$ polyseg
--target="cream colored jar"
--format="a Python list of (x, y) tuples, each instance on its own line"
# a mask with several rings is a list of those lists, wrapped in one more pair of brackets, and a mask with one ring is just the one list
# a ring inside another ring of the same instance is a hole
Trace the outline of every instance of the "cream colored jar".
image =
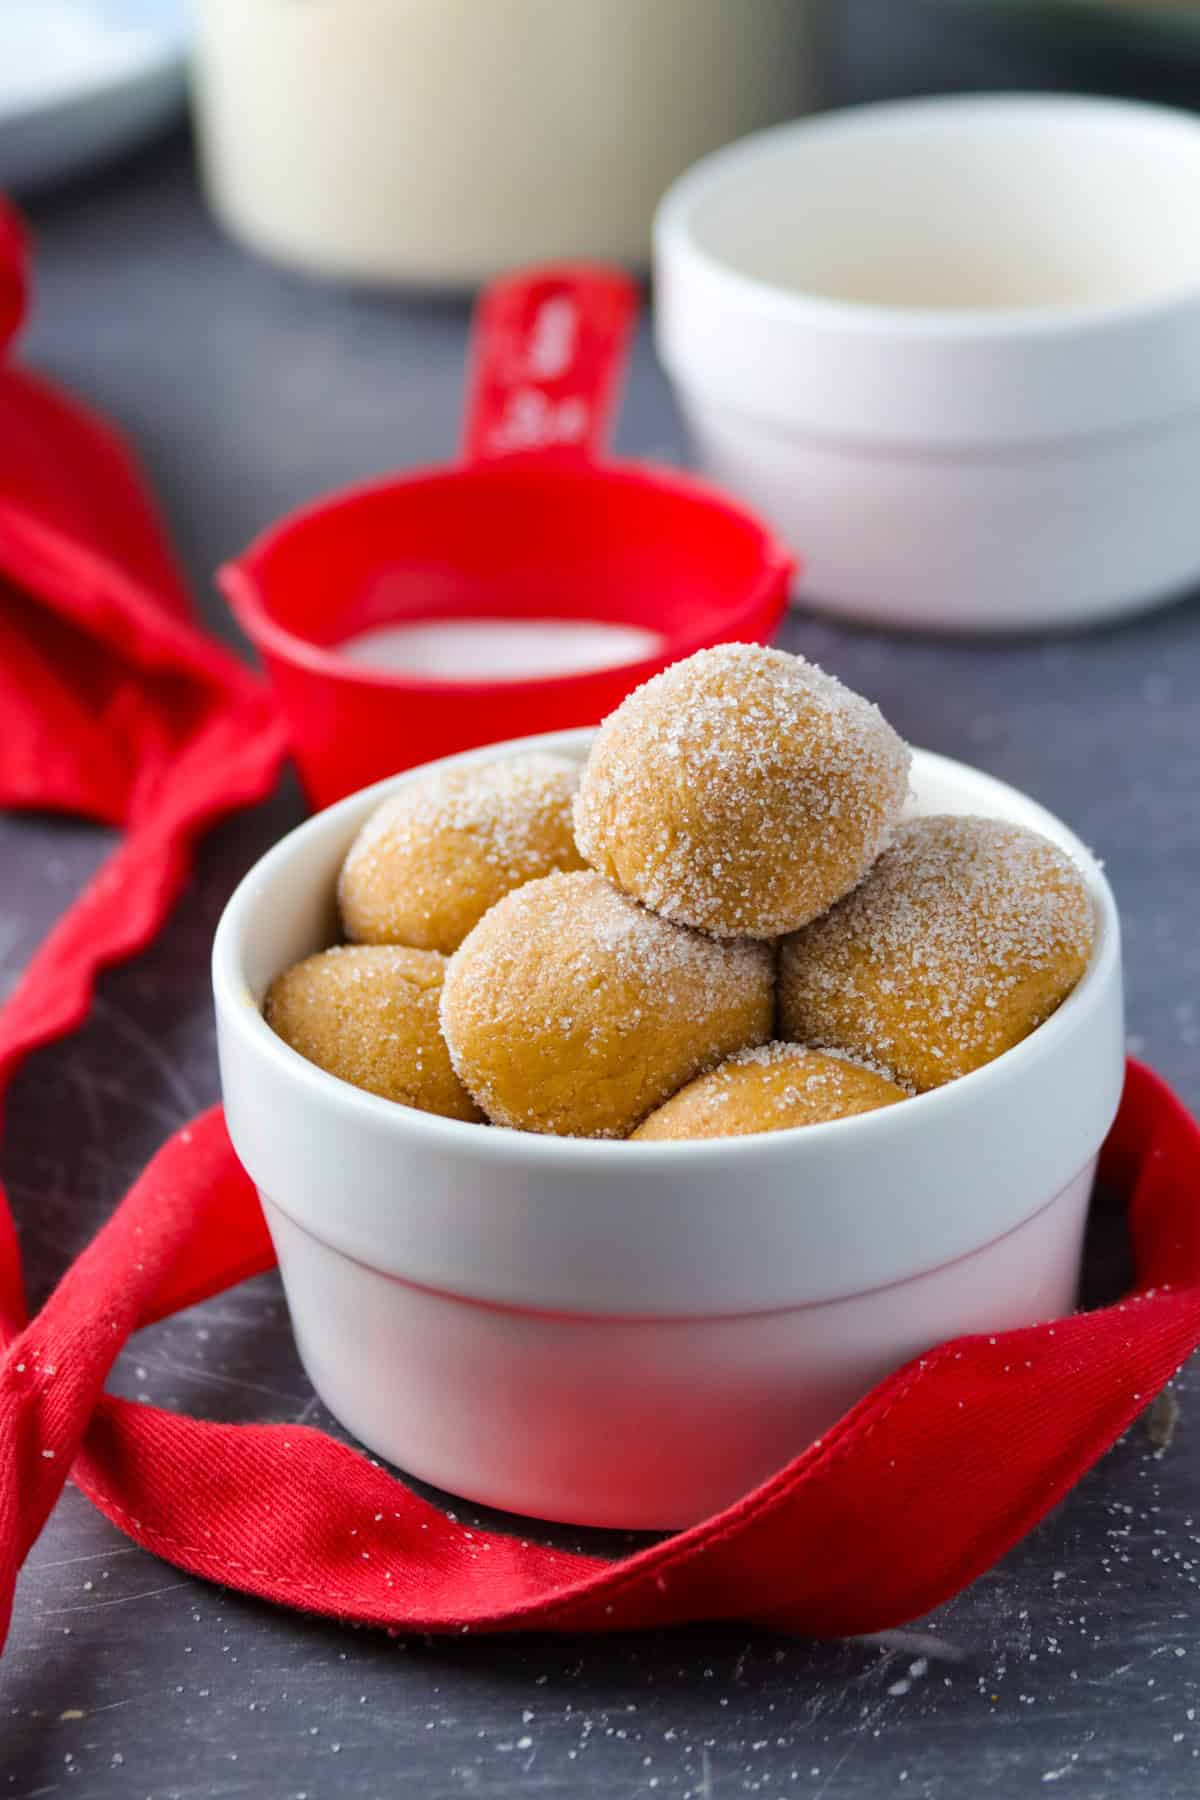
[(435, 285), (470, 285), (516, 263), (577, 255), (646, 264), (654, 207), (667, 185), (698, 157), (755, 127), (795, 115), (810, 103), (813, 0), (198, 0), (197, 108), (207, 184), (215, 210), (232, 233), (254, 249), (296, 265), (349, 279)]

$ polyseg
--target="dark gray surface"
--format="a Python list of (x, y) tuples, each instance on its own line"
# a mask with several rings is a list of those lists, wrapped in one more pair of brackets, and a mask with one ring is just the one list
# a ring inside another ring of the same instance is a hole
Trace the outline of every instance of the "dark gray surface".
[[(1200, 1465), (1193, 1371), (1178, 1382), (1183, 1419), (1171, 1449), (1154, 1453), (1140, 1425), (1003, 1565), (931, 1619), (880, 1644), (812, 1645), (717, 1629), (595, 1642), (409, 1643), (288, 1616), (194, 1582), (132, 1547), (69, 1489), (26, 1568), (0, 1683), (0, 1798), (76, 1793), (96, 1800), (251, 1795), (267, 1800), (382, 1800), (382, 1796), (738, 1796), (1022, 1796), (1049, 1791), (1171, 1799), (1199, 1792)], [(44, 205), (38, 215), (40, 293), (27, 356), (105, 408), (136, 437), (211, 621), (226, 629), (208, 582), (213, 565), (281, 509), (358, 474), (443, 456), (455, 441), (465, 317), (460, 307), (348, 296), (276, 275), (221, 242), (199, 208), (181, 150)], [(894, 639), (796, 617), (785, 639), (869, 692), (914, 741), (978, 763), (1061, 811), (1107, 860), (1126, 920), (1131, 1043), (1200, 1104), (1197, 775), (1200, 609), (1188, 602), (1131, 627), (1055, 644), (964, 645)], [(206, 954), (218, 910), (245, 866), (302, 812), (290, 783), (273, 801), (213, 833), (170, 928), (147, 956), (106, 978), (87, 1030), (33, 1059), (14, 1087), (0, 1162), (16, 1208), (35, 1294), (40, 1297), (167, 1132), (217, 1093)], [(119, 1360), (118, 1389), (223, 1419), (322, 1419), (294, 1355), (278, 1284), (266, 1278), (142, 1335)], [(104, 851), (101, 832), (27, 818), (0, 822), (0, 987), (5, 986)], [(886, 3), (844, 8), (841, 33), (870, 17), (871, 40), (842, 91), (1019, 79), (994, 49), (959, 28), (947, 49), (918, 10)], [(643, 336), (619, 437), (624, 449), (678, 458), (684, 451), (674, 413)]]

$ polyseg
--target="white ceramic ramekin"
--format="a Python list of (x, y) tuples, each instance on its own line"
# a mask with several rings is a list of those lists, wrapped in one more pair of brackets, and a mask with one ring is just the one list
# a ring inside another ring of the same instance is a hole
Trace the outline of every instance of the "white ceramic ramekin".
[[(556, 1139), (464, 1124), (405, 1109), (331, 1078), (281, 1043), (259, 1014), (264, 988), (282, 967), (334, 939), (333, 884), (341, 858), (367, 813), (413, 772), (358, 793), (295, 829), (249, 872), (228, 905), (215, 938), (214, 975), (223, 1093), (232, 1142), (263, 1198), (305, 1367), (325, 1403), (370, 1449), (440, 1487), (513, 1511), (587, 1524), (656, 1528), (688, 1523), (733, 1500), (797, 1454), (885, 1373), (947, 1336), (1051, 1318), (1073, 1307), (1094, 1160), (1118, 1105), (1124, 1063), (1118, 921), (1108, 884), (1081, 842), (1041, 807), (982, 773), (918, 751), (913, 774), (919, 811), (972, 811), (1022, 821), (1064, 845), (1083, 867), (1095, 898), (1099, 937), (1090, 969), (1064, 1006), (1030, 1038), (978, 1073), (871, 1116), (749, 1139), (642, 1144)], [(571, 731), (473, 752), (448, 763), (487, 760), (535, 745), (582, 757), (591, 734)]]
[(766, 514), (804, 555), (804, 599), (840, 612), (902, 626), (978, 630), (1070, 627), (1138, 610), (1182, 591), (1200, 577), (1200, 233), (1200, 119), (1159, 107), (1076, 96), (1003, 95), (928, 99), (855, 108), (766, 132), (702, 161), (670, 191), (659, 212), (656, 235), (658, 345), (702, 454), (721, 481)]

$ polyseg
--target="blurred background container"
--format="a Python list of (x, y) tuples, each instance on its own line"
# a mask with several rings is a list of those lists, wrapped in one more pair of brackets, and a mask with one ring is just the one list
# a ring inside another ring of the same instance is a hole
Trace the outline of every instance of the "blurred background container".
[(427, 285), (469, 285), (512, 262), (580, 253), (644, 264), (654, 200), (687, 164), (733, 137), (824, 104), (951, 91), (1056, 88), (1200, 104), (1200, 0), (0, 0), (0, 186), (23, 195), (101, 165), (180, 116), (185, 64), (198, 31), (203, 51), (198, 91), (210, 191), (237, 236), (294, 264), (354, 277)]
[(246, 245), (291, 264), (349, 279), (430, 286), (467, 286), (522, 262), (582, 256), (646, 265), (654, 205), (669, 183), (701, 154), (760, 126), (806, 111), (813, 98), (813, 0), (198, 0), (197, 112), (208, 190), (219, 217)]
[(0, 188), (22, 197), (110, 161), (158, 135), (178, 118), (186, 99), (186, 62), (192, 38), (189, 0), (0, 0)]

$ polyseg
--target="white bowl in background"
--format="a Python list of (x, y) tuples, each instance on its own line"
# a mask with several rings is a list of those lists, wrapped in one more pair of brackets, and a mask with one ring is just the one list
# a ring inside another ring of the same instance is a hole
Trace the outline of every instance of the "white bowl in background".
[[(439, 1487), (515, 1512), (593, 1525), (665, 1529), (702, 1518), (752, 1488), (802, 1450), (886, 1373), (947, 1336), (1041, 1321), (1072, 1309), (1096, 1155), (1116, 1112), (1124, 1072), (1119, 926), (1109, 885), (1082, 843), (1038, 804), (982, 773), (921, 751), (912, 769), (917, 810), (988, 813), (1039, 829), (1079, 860), (1095, 899), (1098, 929), (1094, 958), (1076, 990), (1048, 1022), (992, 1064), (939, 1090), (859, 1118), (744, 1139), (640, 1143), (562, 1139), (456, 1122), (402, 1107), (332, 1078), (283, 1044), (261, 1018), (263, 992), (282, 967), (335, 940), (334, 875), (361, 823), (382, 798), (423, 772), (412, 770), (348, 798), (295, 829), (253, 867), (230, 900), (216, 934), (213, 965), (222, 1085), (231, 1141), (259, 1191), (276, 1248), (300, 1352), (318, 1395), (369, 1449)], [(486, 761), (536, 747), (583, 758), (592, 734), (579, 730), (499, 745), (427, 767)]]
[(769, 517), (804, 557), (803, 598), (829, 610), (905, 627), (984, 631), (1073, 627), (1139, 610), (1185, 590), (1200, 577), (1200, 232), (1200, 120), (1179, 111), (1131, 102), (1057, 94), (934, 98), (852, 108), (756, 135), (699, 163), (664, 199), (656, 226), (657, 345), (703, 457), (719, 480)]
[(2, 0), (0, 7), (0, 187), (25, 195), (107, 162), (163, 131), (183, 114), (192, 28), (188, 0)]

